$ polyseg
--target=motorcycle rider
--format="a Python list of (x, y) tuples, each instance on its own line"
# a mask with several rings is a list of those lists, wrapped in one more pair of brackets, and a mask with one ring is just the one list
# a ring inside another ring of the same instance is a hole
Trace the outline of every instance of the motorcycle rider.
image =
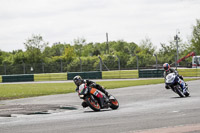
[[(84, 80), (81, 78), (82, 77), (78, 75), (74, 77), (73, 80), (75, 84), (77, 87), (76, 88), (76, 92), (80, 91), (79, 90), (79, 86), (84, 83), (88, 84), (87, 85), (87, 86), (96, 88), (97, 89), (104, 93), (107, 97), (110, 97), (110, 95), (101, 85), (97, 84), (94, 82), (90, 80)], [(83, 101), (82, 104), (83, 107), (87, 107), (87, 105), (85, 101)]]
[[(169, 67), (171, 66), (167, 63), (165, 63), (164, 62), (163, 67), (165, 71), (164, 72), (164, 77), (166, 81), (166, 76), (171, 73), (175, 73), (179, 78), (178, 84), (179, 83), (183, 91), (184, 94), (186, 92), (186, 88), (187, 84), (183, 81), (183, 77), (179, 75), (177, 71), (174, 69)], [(168, 89), (170, 89), (170, 87), (166, 84), (165, 83), (165, 88)]]

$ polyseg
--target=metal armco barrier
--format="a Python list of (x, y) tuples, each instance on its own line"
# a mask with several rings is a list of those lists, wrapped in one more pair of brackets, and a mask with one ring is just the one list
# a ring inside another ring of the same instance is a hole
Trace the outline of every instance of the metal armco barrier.
[(2, 82), (19, 82), (30, 81), (34, 81), (34, 75), (30, 74), (26, 75), (3, 75), (2, 78)]
[(150, 78), (163, 77), (164, 70), (150, 69), (145, 69), (143, 70), (139, 70), (139, 78)]
[(90, 72), (68, 72), (67, 74), (67, 78), (68, 80), (72, 80), (75, 76), (79, 75), (80, 76), (84, 79), (102, 79), (102, 72), (96, 71), (92, 71)]

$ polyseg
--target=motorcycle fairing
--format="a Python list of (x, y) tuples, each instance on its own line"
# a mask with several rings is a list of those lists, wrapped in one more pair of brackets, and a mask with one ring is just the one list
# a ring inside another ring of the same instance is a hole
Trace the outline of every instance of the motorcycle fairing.
[(100, 91), (99, 91), (95, 88), (90, 88), (90, 93), (98, 98), (98, 99), (100, 103), (101, 108), (103, 108), (104, 104), (104, 98)]

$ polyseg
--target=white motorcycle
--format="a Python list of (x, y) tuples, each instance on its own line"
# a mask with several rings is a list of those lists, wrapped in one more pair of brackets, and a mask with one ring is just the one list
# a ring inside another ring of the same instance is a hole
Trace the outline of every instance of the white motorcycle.
[(188, 97), (190, 94), (188, 90), (188, 87), (186, 86), (186, 90), (185, 89), (184, 93), (181, 87), (181, 85), (185, 86), (186, 84), (185, 83), (185, 82), (178, 77), (179, 76), (174, 73), (171, 73), (166, 76), (166, 80), (165, 81), (166, 85), (168, 85), (170, 89), (171, 89), (181, 97)]

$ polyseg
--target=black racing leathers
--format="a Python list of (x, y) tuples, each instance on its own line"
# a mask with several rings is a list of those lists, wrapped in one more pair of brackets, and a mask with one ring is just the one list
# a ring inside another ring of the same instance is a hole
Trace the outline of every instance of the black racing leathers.
[[(94, 82), (90, 80), (82, 80), (82, 83), (86, 83), (87, 85), (87, 86), (96, 88), (97, 89), (104, 93), (106, 95), (108, 95), (108, 93), (103, 87), (98, 84), (97, 84)], [(76, 91), (78, 91), (79, 90), (79, 86), (77, 86)]]

